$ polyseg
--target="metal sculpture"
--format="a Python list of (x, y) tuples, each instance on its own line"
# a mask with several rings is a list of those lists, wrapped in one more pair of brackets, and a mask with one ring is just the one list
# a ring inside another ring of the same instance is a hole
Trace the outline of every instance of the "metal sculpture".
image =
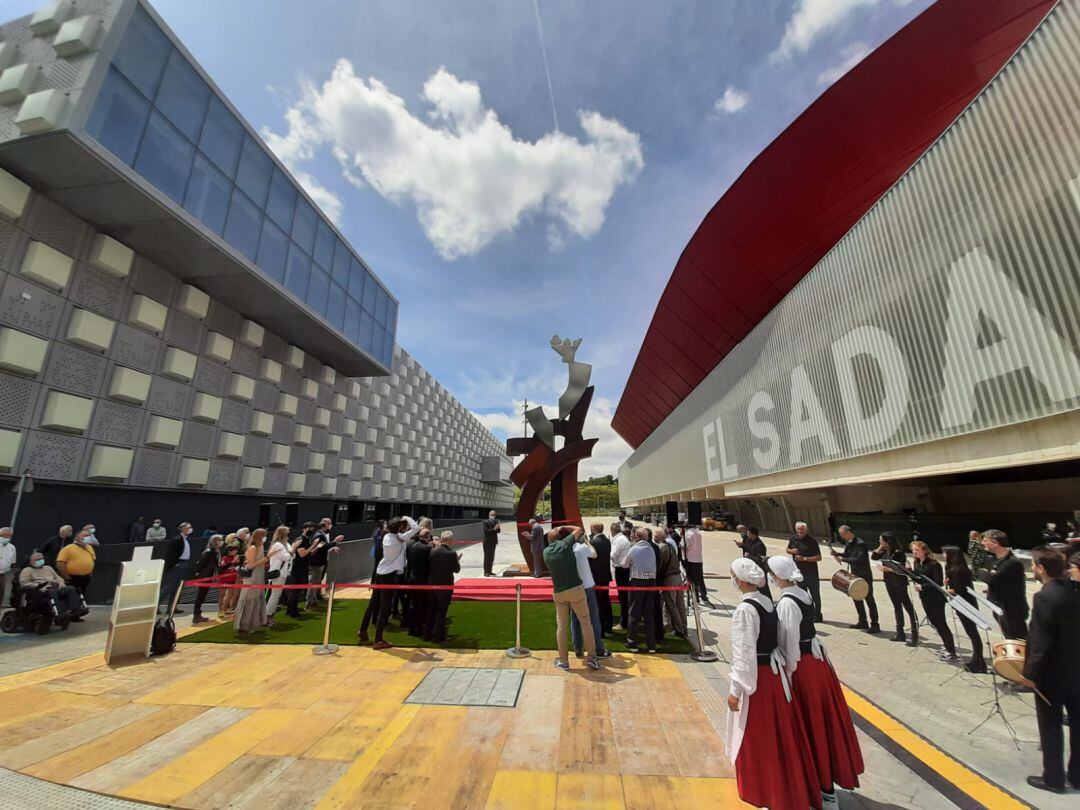
[[(597, 439), (584, 439), (582, 435), (585, 417), (595, 389), (590, 385), (591, 365), (577, 362), (574, 355), (582, 340), (563, 340), (555, 334), (550, 345), (568, 367), (568, 384), (559, 399), (559, 417), (554, 420), (548, 418), (542, 406), (526, 410), (526, 418), (534, 433), (532, 437), (507, 439), (507, 454), (511, 457), (525, 455), (511, 473), (511, 480), (522, 490), (516, 513), (519, 544), (530, 571), (534, 566), (530, 545), (520, 534), (529, 528), (529, 519), (535, 516), (537, 504), (547, 486), (551, 485), (552, 526), (580, 525), (581, 517), (578, 499), (578, 462), (590, 456)], [(563, 437), (563, 446), (556, 451), (555, 436)]]

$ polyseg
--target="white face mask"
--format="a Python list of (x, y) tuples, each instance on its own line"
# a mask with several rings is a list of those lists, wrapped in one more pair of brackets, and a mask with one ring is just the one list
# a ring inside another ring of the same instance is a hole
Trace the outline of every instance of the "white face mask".
[(0, 546), (2, 546), (6, 545), (13, 540), (13, 537), (0, 537)]

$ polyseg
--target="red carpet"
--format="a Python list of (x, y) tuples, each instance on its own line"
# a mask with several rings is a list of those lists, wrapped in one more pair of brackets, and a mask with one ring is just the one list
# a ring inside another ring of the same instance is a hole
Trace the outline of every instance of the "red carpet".
[(455, 584), (454, 600), (490, 601), (514, 601), (516, 597), (516, 586), (520, 584), (522, 588), (522, 601), (552, 601), (552, 587), (550, 579), (527, 577), (484, 577), (459, 579)]

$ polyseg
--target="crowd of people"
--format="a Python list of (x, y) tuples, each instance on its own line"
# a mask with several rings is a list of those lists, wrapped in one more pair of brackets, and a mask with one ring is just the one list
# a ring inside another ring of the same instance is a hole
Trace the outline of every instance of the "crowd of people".
[(27, 589), (31, 588), (46, 592), (68, 616), (69, 622), (82, 622), (86, 614), (85, 597), (94, 571), (99, 543), (94, 524), (86, 524), (77, 533), (71, 525), (61, 526), (56, 534), (29, 549), (24, 558), (20, 558), (12, 527), (0, 527), (0, 607), (12, 604), (16, 572), (20, 588)]

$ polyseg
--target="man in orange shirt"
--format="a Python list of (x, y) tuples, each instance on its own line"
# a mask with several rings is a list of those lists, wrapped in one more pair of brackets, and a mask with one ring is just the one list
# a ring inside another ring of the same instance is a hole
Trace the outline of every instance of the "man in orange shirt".
[[(74, 542), (62, 548), (58, 554), (56, 567), (60, 575), (69, 583), (76, 588), (84, 600), (96, 559), (95, 549), (86, 542), (88, 535), (86, 531), (81, 531), (75, 538)], [(80, 617), (72, 621), (83, 621)]]

